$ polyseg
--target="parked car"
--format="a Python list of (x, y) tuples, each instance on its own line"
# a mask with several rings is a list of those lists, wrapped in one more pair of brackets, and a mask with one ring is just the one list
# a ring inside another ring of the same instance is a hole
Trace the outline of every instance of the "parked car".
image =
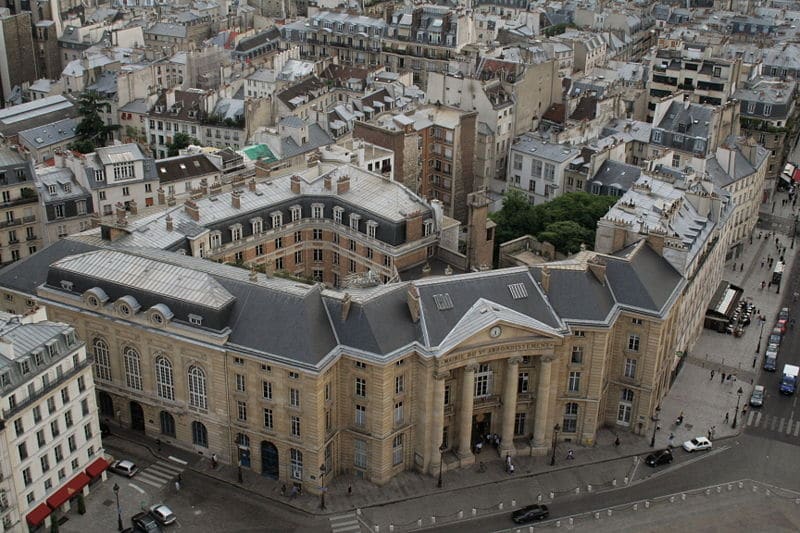
[(110, 427), (107, 423), (103, 422), (100, 422), (99, 427), (100, 427), (101, 437), (103, 437), (110, 436), (112, 433)]
[(759, 407), (763, 406), (763, 404), (765, 393), (765, 387), (760, 385), (756, 385), (753, 390), (749, 402), (751, 406), (755, 407)]
[(534, 504), (522, 508), (512, 513), (512, 519), (515, 523), (520, 524), (536, 521), (543, 520), (549, 517), (549, 508), (545, 505)]
[(778, 317), (779, 320), (788, 320), (789, 318), (789, 307), (785, 307), (780, 310)]
[(782, 335), (773, 333), (769, 336), (767, 344), (769, 345), (773, 344), (776, 345), (780, 345), (781, 340), (781, 336)]
[(134, 476), (139, 470), (137, 466), (132, 461), (128, 460), (117, 460), (109, 466), (109, 470), (120, 475), (130, 478)]
[(697, 437), (683, 443), (683, 448), (688, 452), (700, 451), (705, 450), (711, 449), (712, 445), (711, 441), (705, 437)]
[(673, 461), (673, 457), (672, 453), (670, 449), (664, 449), (651, 454), (646, 457), (645, 462), (648, 466), (654, 467), (665, 464), (669, 464)]
[(134, 531), (145, 533), (163, 533), (162, 529), (156, 520), (149, 514), (145, 512), (140, 512), (133, 516), (131, 519)]
[(157, 504), (150, 507), (149, 511), (151, 516), (152, 516), (162, 525), (169, 525), (174, 523), (177, 519), (177, 518), (171, 509), (167, 506), (163, 504)]
[(788, 320), (778, 320), (773, 331), (780, 331), (781, 335), (785, 335), (786, 332), (788, 327)]

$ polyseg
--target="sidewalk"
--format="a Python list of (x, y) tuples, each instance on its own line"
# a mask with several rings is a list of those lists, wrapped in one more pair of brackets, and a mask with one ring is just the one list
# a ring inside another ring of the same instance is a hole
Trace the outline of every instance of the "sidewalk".
[[(590, 484), (595, 491), (623, 485), (634, 467), (634, 458), (651, 452), (650, 435), (642, 437), (625, 432), (619, 433), (620, 446), (615, 446), (616, 433), (606, 428), (599, 430), (595, 445), (590, 447), (561, 442), (556, 451), (556, 465), (550, 466), (551, 457), (530, 457), (522, 447), (514, 461), (516, 472), (512, 476), (504, 472), (504, 460), (490, 447), (476, 457), (486, 465), (485, 473), (476, 466), (444, 472), (442, 488), (437, 488), (437, 478), (415, 472), (404, 472), (382, 487), (352, 476), (341, 475), (326, 483), (326, 509), (321, 511), (319, 497), (306, 493), (291, 500), (281, 495), (281, 482), (258, 475), (256, 469), (242, 468), (243, 483), (238, 482), (238, 468), (223, 464), (212, 470), (209, 458), (164, 444), (157, 450), (154, 440), (138, 432), (114, 426), (115, 446), (145, 446), (153, 456), (163, 459), (173, 456), (187, 462), (190, 469), (225, 482), (239, 489), (309, 514), (332, 515), (359, 510), (361, 522), (386, 532), (390, 523), (399, 531), (413, 529), (432, 525), (431, 517), (436, 516), (439, 523), (470, 517), (474, 508), (479, 515), (510, 512), (513, 502), (518, 506), (549, 500), (551, 492), (556, 497), (587, 491)], [(665, 448), (672, 432), (676, 446), (694, 436), (705, 436), (711, 427), (715, 427), (714, 440), (739, 434), (744, 424), (740, 410), (747, 402), (761, 365), (760, 355), (754, 363), (761, 325), (755, 320), (740, 338), (705, 330), (686, 360), (661, 408), (661, 428), (656, 435), (656, 448)], [(783, 295), (760, 287), (761, 281), (771, 279), (771, 268), (759, 266), (767, 254), (776, 257), (775, 237), (766, 238), (766, 230), (756, 229), (752, 243), (746, 244), (741, 255), (726, 264), (724, 278), (744, 289), (744, 297), (753, 303), (767, 319), (761, 344), (762, 353)], [(778, 237), (787, 247), (785, 285), (794, 260), (794, 250), (788, 249), (790, 239), (779, 233)], [(793, 217), (791, 207), (779, 206), (786, 193), (778, 193), (774, 217)], [(740, 402), (737, 428), (731, 428), (738, 398)], [(684, 414), (684, 423), (674, 428), (674, 421), (680, 413)], [(736, 380), (719, 381), (722, 373), (735, 375)], [(565, 460), (569, 448), (575, 450), (575, 460)], [(445, 462), (456, 460), (445, 455)], [(740, 400), (737, 393), (740, 386), (742, 391)]]

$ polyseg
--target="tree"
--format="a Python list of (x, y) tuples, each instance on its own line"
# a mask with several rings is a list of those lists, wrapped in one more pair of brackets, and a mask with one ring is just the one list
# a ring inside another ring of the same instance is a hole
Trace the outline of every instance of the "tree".
[(173, 142), (167, 145), (168, 149), (167, 157), (173, 157), (178, 155), (180, 150), (185, 148), (192, 144), (199, 144), (199, 141), (195, 138), (184, 132), (178, 132), (173, 137)]
[(547, 241), (554, 245), (557, 250), (567, 254), (571, 254), (580, 250), (581, 244), (586, 244), (590, 246), (593, 241), (593, 231), (584, 227), (573, 221), (565, 220), (548, 224), (544, 230), (536, 235), (537, 239), (541, 242)]
[(107, 105), (101, 101), (100, 95), (94, 91), (89, 91), (82, 94), (78, 100), (78, 109), (82, 118), (76, 127), (75, 132), (79, 139), (70, 144), (70, 149), (84, 153), (89, 153), (94, 151), (97, 146), (103, 146), (109, 135), (114, 131), (119, 129), (119, 125), (109, 125), (105, 124), (99, 112), (102, 107)]

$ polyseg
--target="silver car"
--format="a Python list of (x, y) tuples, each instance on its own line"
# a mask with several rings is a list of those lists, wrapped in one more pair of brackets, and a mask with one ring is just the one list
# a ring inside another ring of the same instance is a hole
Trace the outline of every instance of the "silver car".
[(750, 405), (754, 407), (759, 407), (763, 406), (764, 397), (765, 393), (765, 387), (760, 385), (756, 385), (753, 390), (749, 402)]
[(130, 478), (134, 476), (139, 470), (137, 466), (132, 461), (128, 460), (118, 460), (110, 465), (109, 469), (113, 472), (124, 476)]
[(175, 522), (177, 519), (175, 515), (171, 509), (167, 506), (163, 504), (157, 504), (150, 507), (149, 512), (152, 517), (156, 519), (160, 524), (165, 525), (169, 525)]

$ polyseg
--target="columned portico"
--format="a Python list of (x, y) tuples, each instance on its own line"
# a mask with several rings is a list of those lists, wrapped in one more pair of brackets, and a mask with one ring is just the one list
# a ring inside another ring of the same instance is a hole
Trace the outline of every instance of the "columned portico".
[(429, 447), (430, 458), (429, 465), (429, 472), (434, 475), (438, 473), (441, 461), (441, 456), (440, 447), (442, 443), (444, 423), (444, 411), (445, 381), (449, 376), (449, 372), (437, 372), (434, 376), (433, 389), (432, 410), (430, 415), (431, 425), (431, 429)]
[(516, 451), (513, 443), (515, 418), (517, 403), (517, 381), (519, 364), (522, 358), (517, 357), (513, 357), (507, 360), (503, 392), (501, 442), (500, 452), (502, 456), (509, 455), (514, 456)]
[(474, 404), (474, 383), (476, 366), (472, 364), (463, 368), (460, 405), (458, 417), (459, 436), (458, 457), (463, 461), (474, 457), (471, 450), (472, 424), (472, 420)]
[(542, 356), (539, 375), (539, 381), (536, 396), (534, 436), (534, 447), (545, 447), (546, 441), (548, 424), (547, 423), (550, 408), (549, 404), (552, 360), (553, 356)]

